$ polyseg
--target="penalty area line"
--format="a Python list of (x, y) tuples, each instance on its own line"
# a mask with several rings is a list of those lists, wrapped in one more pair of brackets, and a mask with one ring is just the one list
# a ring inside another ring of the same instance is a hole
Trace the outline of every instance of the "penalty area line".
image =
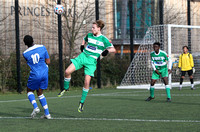
[[(115, 118), (117, 119), (113, 118), (114, 119), (110, 118), (53, 118), (49, 120), (81, 120), (96, 121), (122, 121), (137, 122), (167, 122), (171, 123), (169, 122), (182, 123), (200, 123), (200, 120), (156, 120), (140, 119), (125, 119)], [(31, 119), (31, 117), (0, 117), (0, 119)], [(36, 119), (41, 119), (39, 118), (33, 118)]]

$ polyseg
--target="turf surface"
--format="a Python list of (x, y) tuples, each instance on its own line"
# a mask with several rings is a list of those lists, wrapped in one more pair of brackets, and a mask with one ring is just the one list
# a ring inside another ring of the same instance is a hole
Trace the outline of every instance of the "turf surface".
[(42, 131), (55, 132), (64, 132), (68, 131), (70, 132), (74, 131), (79, 132), (89, 131), (93, 132), (104, 131), (112, 132), (145, 131), (160, 131), (164, 132), (171, 131), (186, 131), (184, 132), (193, 131), (199, 131), (200, 127), (200, 87), (196, 87), (196, 90), (190, 90), (190, 88), (184, 88), (180, 91), (175, 88), (171, 90), (172, 102), (166, 102), (166, 95), (165, 90), (155, 90), (155, 99), (149, 102), (144, 101), (149, 95), (149, 90), (127, 90), (105, 89), (94, 89), (90, 90), (85, 103), (83, 113), (79, 113), (77, 110), (81, 96), (81, 90), (72, 90), (66, 93), (63, 97), (59, 98), (57, 96), (58, 91), (52, 92), (45, 92), (44, 95), (46, 96), (50, 112), (53, 119), (49, 120), (41, 119), (38, 118), (43, 114), (43, 110), (37, 99), (38, 106), (40, 107), (41, 111), (34, 120), (30, 118), (30, 114), (32, 111), (32, 106), (28, 100), (26, 94), (0, 94), (0, 125), (1, 123), (0, 131), (5, 132), (15, 131), (16, 132), (24, 132), (29, 131), (38, 132)]

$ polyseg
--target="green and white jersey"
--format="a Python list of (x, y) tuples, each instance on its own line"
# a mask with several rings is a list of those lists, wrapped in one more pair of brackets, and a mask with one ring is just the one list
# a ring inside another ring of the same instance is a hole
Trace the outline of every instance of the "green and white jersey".
[(110, 47), (113, 47), (112, 43), (103, 35), (95, 36), (91, 33), (88, 33), (86, 37), (83, 39), (88, 43), (87, 45), (83, 52), (88, 55), (96, 59), (99, 57), (104, 50)]
[(150, 56), (151, 54), (151, 59), (152, 65), (154, 70), (159, 70), (165, 68), (167, 68), (167, 62), (169, 59), (167, 53), (161, 50), (160, 49), (158, 54), (157, 55), (155, 51), (151, 52)]

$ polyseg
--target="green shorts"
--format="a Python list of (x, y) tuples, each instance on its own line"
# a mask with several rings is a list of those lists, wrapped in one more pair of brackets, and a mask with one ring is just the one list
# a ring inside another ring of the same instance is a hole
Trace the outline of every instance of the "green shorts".
[[(164, 69), (160, 69), (159, 72), (161, 74), (162, 78), (164, 77), (168, 77), (168, 68), (162, 68)], [(152, 74), (152, 79), (156, 80), (161, 78), (160, 75), (158, 75), (154, 70)]]
[(71, 61), (74, 65), (76, 70), (78, 70), (83, 67), (84, 67), (84, 71), (85, 75), (88, 75), (94, 77), (94, 73), (96, 69), (96, 65), (97, 63), (96, 59), (95, 59), (92, 57), (88, 55), (83, 52), (79, 55), (79, 56), (73, 59), (71, 59)]

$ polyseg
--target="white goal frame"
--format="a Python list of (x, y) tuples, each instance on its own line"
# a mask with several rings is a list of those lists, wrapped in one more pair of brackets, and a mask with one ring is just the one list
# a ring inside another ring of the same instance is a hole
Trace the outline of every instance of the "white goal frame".
[[(172, 54), (171, 51), (171, 44), (172, 44), (171, 40), (172, 36), (171, 37), (172, 33), (171, 31), (172, 27), (178, 27), (183, 28), (194, 29), (192, 28), (200, 29), (200, 26), (196, 26), (182, 25), (178, 25), (169, 24), (165, 25), (154, 25), (157, 26), (167, 26), (168, 32), (167, 31), (168, 41), (168, 54), (170, 58)], [(120, 86), (122, 85), (118, 86), (117, 85), (117, 89), (150, 89), (150, 81), (149, 79), (149, 84), (136, 85)], [(175, 87), (179, 87), (179, 82), (177, 83), (178, 82), (174, 83), (172, 81), (172, 76), (173, 75), (169, 74), (169, 84), (171, 87), (171, 88)], [(165, 89), (165, 85), (160, 83), (156, 83), (155, 85), (155, 89)], [(183, 82), (183, 87), (190, 86), (190, 82)], [(194, 81), (194, 85), (200, 84), (200, 81)], [(153, 25), (152, 27), (154, 27)]]

